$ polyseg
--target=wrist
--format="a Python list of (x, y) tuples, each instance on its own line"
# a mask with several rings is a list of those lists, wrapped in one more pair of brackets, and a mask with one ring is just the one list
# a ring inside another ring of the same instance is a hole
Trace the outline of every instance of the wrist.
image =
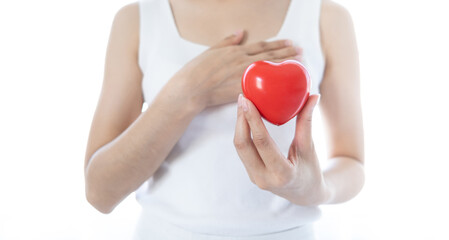
[(287, 199), (291, 202), (297, 205), (306, 206), (317, 206), (323, 204), (327, 204), (331, 202), (333, 197), (332, 189), (323, 180), (322, 183), (305, 191), (303, 190), (299, 191), (299, 190), (295, 191), (290, 189), (288, 192), (283, 195), (279, 195)]
[(173, 76), (165, 86), (162, 92), (169, 97), (172, 104), (176, 105), (181, 106), (182, 111), (186, 114), (193, 114), (195, 115), (201, 112), (205, 107), (204, 101), (190, 89), (189, 82), (184, 76), (176, 74), (178, 75)]

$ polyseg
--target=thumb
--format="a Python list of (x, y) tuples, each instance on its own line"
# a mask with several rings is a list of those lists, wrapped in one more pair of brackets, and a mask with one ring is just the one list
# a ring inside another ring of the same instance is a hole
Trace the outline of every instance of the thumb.
[(237, 45), (241, 42), (242, 38), (243, 40), (244, 30), (238, 30), (233, 34), (226, 37), (216, 44), (210, 47), (210, 49), (223, 47), (237, 44)]
[(321, 95), (319, 94), (315, 94), (309, 96), (305, 106), (303, 108), (299, 113), (296, 120), (295, 139), (297, 146), (301, 149), (309, 149), (313, 146), (312, 133), (311, 129), (312, 127), (312, 121), (313, 111), (315, 107), (318, 103)]

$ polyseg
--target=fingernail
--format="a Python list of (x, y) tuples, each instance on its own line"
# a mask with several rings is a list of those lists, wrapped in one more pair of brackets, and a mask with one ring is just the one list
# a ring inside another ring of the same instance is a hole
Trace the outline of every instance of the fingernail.
[(299, 47), (295, 47), (297, 54), (301, 54), (302, 53), (302, 49)]
[(238, 99), (238, 107), (240, 108), (242, 105), (242, 94), (239, 94)]
[(247, 103), (246, 98), (242, 96), (242, 107), (244, 112), (247, 112), (248, 111), (248, 107)]
[(241, 29), (239, 30), (238, 30), (234, 32), (234, 36), (238, 36), (242, 31)]
[(286, 40), (285, 42), (285, 46), (292, 46), (292, 40)]

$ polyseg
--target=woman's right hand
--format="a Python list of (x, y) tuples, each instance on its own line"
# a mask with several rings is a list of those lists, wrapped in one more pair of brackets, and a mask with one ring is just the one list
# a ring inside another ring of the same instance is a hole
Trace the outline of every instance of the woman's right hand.
[(302, 61), (302, 49), (292, 45), (290, 40), (277, 40), (270, 42), (263, 41), (244, 45), (239, 45), (245, 32), (240, 32), (239, 34), (228, 36), (193, 59), (177, 72), (176, 83), (177, 88), (184, 94), (201, 110), (207, 107), (234, 102), (242, 91), (241, 84), (241, 79), (245, 70), (251, 63), (261, 60), (268, 60), (274, 62), (279, 62), (290, 59), (294, 59)]

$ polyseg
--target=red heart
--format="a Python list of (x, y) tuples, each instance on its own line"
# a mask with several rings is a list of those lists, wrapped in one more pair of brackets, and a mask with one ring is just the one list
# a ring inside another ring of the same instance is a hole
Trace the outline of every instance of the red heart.
[(272, 123), (279, 126), (287, 122), (297, 115), (309, 98), (311, 82), (307, 69), (299, 61), (293, 60), (286, 60), (280, 63), (275, 63), (270, 61), (263, 60), (254, 62), (248, 66), (243, 75), (241, 83), (243, 92), (246, 98), (252, 101), (260, 113), (263, 118)]

